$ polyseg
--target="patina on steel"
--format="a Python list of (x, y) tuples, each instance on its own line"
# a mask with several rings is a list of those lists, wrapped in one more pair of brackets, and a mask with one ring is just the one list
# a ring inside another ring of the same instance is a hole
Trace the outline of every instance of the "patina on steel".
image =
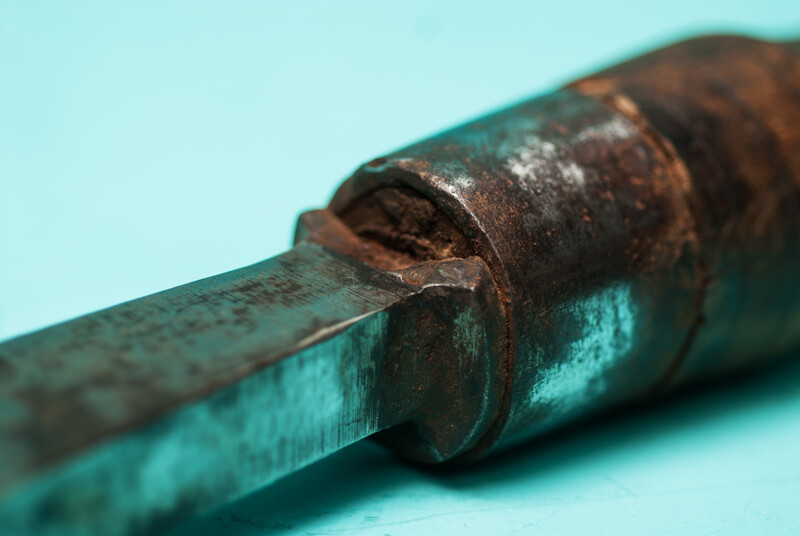
[[(303, 243), (286, 253), (262, 263), (162, 292), (4, 343), (0, 348), (3, 365), (0, 492), (6, 494), (0, 507), (0, 534), (146, 534), (169, 525), (172, 520), (240, 496), (364, 437), (397, 424), (415, 428), (420, 457), (444, 459), (475, 444), (488, 420), (495, 417), (497, 396), (485, 391), (496, 385), (494, 356), (501, 353), (504, 328), (499, 299), (485, 264), (478, 258), (433, 261), (390, 272), (381, 271), (312, 243)], [(325, 239), (343, 244), (356, 238), (343, 226), (334, 222), (325, 228)], [(300, 233), (318, 236), (315, 224), (325, 223), (327, 213), (306, 216)], [(422, 329), (419, 339), (408, 337)]]
[(366, 164), (343, 184), (328, 208), (301, 216), (295, 249), (268, 261), (111, 308), (0, 345), (0, 526), (10, 534), (142, 534), (246, 493), (371, 434), (407, 457), (421, 461), (470, 460), (602, 409), (656, 396), (678, 384), (768, 361), (800, 345), (800, 47), (733, 37), (712, 37), (683, 42), (581, 80), (563, 89), (479, 119)]
[(414, 251), (395, 238), (398, 229), (414, 229), (422, 242), (436, 242), (440, 226), (429, 226), (418, 212), (375, 214), (374, 206), (392, 206), (385, 198), (407, 199), (411, 191), (433, 202), (462, 232), (468, 245), (457, 245), (461, 255), (476, 254), (486, 261), (503, 298), (509, 321), (504, 410), (478, 447), (465, 457), (540, 434), (573, 418), (625, 401), (651, 397), (682, 381), (730, 370), (785, 354), (800, 343), (800, 150), (800, 57), (782, 45), (725, 36), (697, 39), (671, 46), (575, 83), (565, 89), (503, 110), (365, 164), (339, 191), (330, 206), (358, 232), (393, 247)]

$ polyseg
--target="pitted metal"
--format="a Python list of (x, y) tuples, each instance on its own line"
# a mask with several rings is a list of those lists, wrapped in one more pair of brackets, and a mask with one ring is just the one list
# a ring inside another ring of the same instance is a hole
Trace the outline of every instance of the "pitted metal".
[(432, 200), (462, 230), (474, 253), (486, 259), (502, 295), (509, 316), (508, 383), (504, 397), (505, 411), (478, 449), (535, 435), (582, 414), (644, 393), (664, 374), (690, 328), (694, 277), (687, 255), (693, 245), (693, 229), (684, 193), (685, 177), (677, 175), (634, 123), (595, 99), (570, 91), (560, 91), (481, 119), (367, 164), (344, 185), (331, 204), (347, 223), (385, 189), (410, 188)]
[[(800, 59), (779, 45), (738, 38), (719, 37), (689, 41), (643, 57), (548, 95), (493, 114), (365, 164), (339, 191), (330, 206), (358, 232), (377, 234), (357, 216), (408, 188), (431, 202), (466, 236), (469, 252), (486, 259), (508, 311), (508, 382), (504, 396), (505, 411), (474, 453), (533, 436), (577, 417), (628, 400), (659, 393), (679, 382), (745, 366), (789, 351), (800, 343), (800, 290), (795, 279), (800, 270), (800, 163), (796, 149), (800, 135)], [(387, 227), (418, 228), (429, 242), (443, 234), (430, 216), (411, 211), (402, 218), (385, 218)]]

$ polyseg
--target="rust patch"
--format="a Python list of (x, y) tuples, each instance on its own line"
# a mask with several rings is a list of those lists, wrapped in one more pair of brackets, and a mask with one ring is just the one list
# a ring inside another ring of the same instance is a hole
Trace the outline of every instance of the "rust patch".
[[(665, 239), (652, 244), (652, 260), (660, 259), (664, 264), (672, 264), (682, 256), (684, 245), (689, 243), (695, 253), (700, 249), (693, 216), (689, 204), (691, 188), (691, 178), (686, 166), (671, 143), (653, 128), (632, 100), (614, 91), (614, 86), (606, 79), (585, 79), (572, 85), (573, 89), (583, 94), (597, 98), (612, 109), (622, 114), (635, 125), (651, 148), (653, 157), (657, 159), (667, 173), (654, 175), (648, 179), (656, 195), (671, 197), (674, 210), (674, 220), (664, 234)], [(647, 205), (643, 200), (636, 200), (636, 207), (641, 210), (645, 210)], [(632, 243), (631, 251), (638, 252), (640, 244)], [(632, 182), (644, 183), (643, 178), (631, 177)], [(612, 199), (614, 192), (608, 192)]]
[[(674, 192), (675, 222), (667, 232), (668, 239), (664, 242), (660, 241), (653, 245), (654, 256), (671, 258), (675, 263), (683, 253), (683, 244), (689, 243), (694, 258), (695, 278), (695, 295), (691, 323), (682, 343), (675, 355), (669, 362), (667, 369), (650, 391), (650, 396), (659, 396), (673, 383), (687, 357), (698, 332), (704, 321), (703, 308), (707, 293), (708, 282), (707, 269), (700, 257), (701, 247), (696, 230), (696, 226), (690, 205), (691, 201), (692, 179), (686, 166), (670, 141), (657, 132), (631, 99), (617, 92), (616, 85), (610, 80), (602, 78), (588, 78), (573, 84), (572, 88), (583, 94), (597, 98), (614, 110), (622, 114), (638, 128), (653, 150), (654, 157), (659, 159), (667, 173), (661, 181), (655, 173), (653, 184), (656, 191), (662, 195)], [(632, 242), (632, 255), (638, 255), (639, 244)], [(637, 201), (637, 208), (645, 209), (645, 204), (641, 201)], [(667, 188), (665, 182), (671, 186)]]
[[(745, 242), (768, 239), (779, 247), (786, 228), (796, 228), (800, 212), (800, 128), (800, 56), (782, 45), (733, 36), (717, 36), (696, 39), (668, 47), (622, 64), (571, 85), (574, 89), (603, 98), (605, 102), (629, 117), (640, 116), (672, 146), (661, 146), (671, 157), (679, 152), (693, 181), (688, 192), (701, 239)], [(635, 103), (632, 114), (621, 102)]]
[(358, 235), (373, 241), (416, 261), (453, 258), (464, 258), (473, 254), (472, 249), (467, 240), (450, 218), (437, 208), (431, 200), (408, 188), (389, 187), (375, 190), (364, 196), (340, 215), (342, 221)]
[(299, 218), (296, 240), (304, 239), (322, 245), (333, 251), (340, 253), (383, 270), (402, 270), (419, 262), (418, 258), (396, 249), (385, 246), (381, 241), (358, 235), (340, 219), (327, 210), (317, 210), (305, 213)]

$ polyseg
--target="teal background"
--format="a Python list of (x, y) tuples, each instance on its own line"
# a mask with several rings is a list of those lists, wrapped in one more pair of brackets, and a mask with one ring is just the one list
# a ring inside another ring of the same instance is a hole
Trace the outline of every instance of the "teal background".
[[(574, 77), (684, 36), (717, 31), (736, 31), (769, 38), (800, 37), (800, 4), (796, 1), (748, 2), (495, 2), (483, 5), (461, 2), (39, 2), (0, 0), (0, 340), (164, 288), (259, 261), (288, 247), (298, 212), (324, 205), (339, 182), (361, 162), (502, 105), (558, 86)], [(359, 444), (217, 514), (183, 529), (183, 534), (424, 534), (428, 533), (543, 534), (792, 534), (800, 531), (800, 367), (790, 364), (756, 377), (681, 398), (648, 411), (604, 419), (472, 469), (442, 474), (401, 465), (373, 444)]]

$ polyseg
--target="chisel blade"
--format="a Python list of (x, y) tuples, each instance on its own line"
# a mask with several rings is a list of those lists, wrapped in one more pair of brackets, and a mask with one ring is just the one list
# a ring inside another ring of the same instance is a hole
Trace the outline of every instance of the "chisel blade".
[(382, 270), (306, 241), (286, 253), (254, 265), (148, 296), (0, 344), (0, 526), (10, 534), (140, 534), (168, 526), (173, 520), (224, 503), (271, 482), (364, 437), (411, 419), (428, 398), (438, 395), (429, 354), (408, 343), (408, 326), (427, 320), (436, 301), (459, 316), (460, 329), (483, 328), (482, 311), (459, 307), (459, 290), (474, 296), (476, 282), (489, 281), (484, 264), (476, 259), (423, 264), (409, 270)]

